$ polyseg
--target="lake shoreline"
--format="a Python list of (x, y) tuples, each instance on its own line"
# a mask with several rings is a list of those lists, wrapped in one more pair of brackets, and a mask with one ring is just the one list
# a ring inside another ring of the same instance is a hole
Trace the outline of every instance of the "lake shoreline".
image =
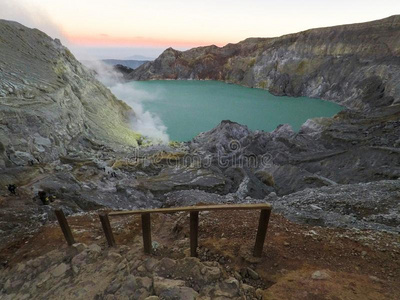
[[(171, 140), (184, 142), (190, 140), (198, 134), (212, 129), (223, 120), (230, 120), (247, 126), (252, 130), (256, 130), (270, 132), (276, 129), (279, 125), (288, 124), (297, 132), (309, 119), (323, 117), (331, 117), (346, 108), (338, 104), (327, 100), (306, 97), (275, 96), (266, 90), (257, 88), (251, 88), (233, 83), (229, 84), (225, 82), (212, 80), (174, 80), (163, 80), (129, 81), (124, 84), (143, 94), (147, 93), (152, 100), (148, 101), (143, 101), (139, 99), (133, 100), (141, 102), (145, 110), (158, 116), (167, 128)], [(190, 135), (181, 128), (176, 128), (182, 124), (186, 131), (191, 131)], [(120, 98), (129, 104), (135, 106), (121, 96)], [(260, 102), (256, 100), (266, 100)]]
[(161, 81), (196, 81), (205, 82), (214, 81), (224, 83), (231, 85), (241, 86), (242, 87), (259, 90), (266, 91), (273, 95), (277, 97), (284, 97), (297, 98), (306, 97), (311, 99), (315, 99), (328, 102), (330, 103), (334, 103), (344, 108), (344, 109), (348, 109), (353, 110), (354, 108), (348, 106), (344, 103), (345, 104), (340, 104), (331, 99), (327, 99), (314, 97), (306, 96), (290, 96), (278, 94), (274, 94), (273, 91), (259, 87), (252, 87), (242, 84), (231, 81), (227, 81), (210, 79), (189, 79), (191, 78), (185, 79), (186, 78), (171, 79), (165, 78), (167, 79), (158, 79), (136, 80), (126, 80), (125, 83), (134, 82), (140, 82)]

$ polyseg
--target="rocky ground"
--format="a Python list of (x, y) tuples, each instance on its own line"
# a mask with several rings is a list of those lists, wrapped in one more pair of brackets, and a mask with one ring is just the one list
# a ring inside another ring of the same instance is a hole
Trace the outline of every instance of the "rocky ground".
[[(209, 133), (204, 133), (191, 142), (177, 147), (161, 146), (146, 147), (130, 154), (114, 151), (97, 153), (75, 152), (49, 164), (10, 168), (0, 176), (4, 182), (15, 183), (17, 187), (17, 196), (11, 195), (5, 188), (0, 191), (1, 207), (0, 229), (4, 232), (0, 240), (11, 238), (14, 234), (45, 223), (52, 218), (51, 209), (38, 199), (38, 192), (43, 191), (56, 198), (54, 204), (69, 214), (107, 207), (115, 209), (129, 209), (192, 205), (199, 203), (222, 203), (271, 202), (277, 210), (292, 220), (309, 224), (340, 227), (352, 227), (400, 232), (400, 201), (398, 173), (399, 169), (399, 155), (394, 148), (378, 149), (362, 146), (365, 157), (364, 161), (354, 160), (355, 151), (322, 152), (321, 148), (291, 156), (290, 151), (298, 151), (293, 145), (298, 141), (304, 143), (305, 139), (298, 134), (286, 131), (276, 138), (275, 133), (251, 133), (245, 127), (235, 123), (225, 122)], [(29, 205), (14, 206), (14, 197), (24, 198)], [(241, 142), (241, 147), (233, 151), (228, 143), (232, 139)], [(253, 165), (247, 165), (245, 159), (250, 152), (256, 159)], [(374, 182), (368, 182), (369, 174), (374, 178)], [(295, 158), (300, 162), (290, 164)], [(370, 162), (367, 157), (375, 157)], [(27, 221), (21, 223), (20, 217)], [(18, 213), (20, 218), (13, 217)]]
[(152, 219), (153, 243), (153, 255), (144, 255), (142, 246), (140, 217), (112, 217), (111, 222), (117, 244), (116, 248), (108, 248), (96, 212), (68, 218), (77, 242), (73, 247), (67, 247), (59, 227), (54, 221), (2, 248), (1, 259), (8, 262), (0, 270), (1, 299), (221, 299), (396, 299), (400, 293), (399, 285), (400, 241), (397, 234), (355, 229), (337, 229), (295, 224), (276, 214), (272, 214), (263, 255), (260, 259), (252, 257), (251, 252), (254, 243), (258, 213), (253, 211), (200, 213), (199, 258), (189, 258), (189, 219), (186, 213), (154, 215)]

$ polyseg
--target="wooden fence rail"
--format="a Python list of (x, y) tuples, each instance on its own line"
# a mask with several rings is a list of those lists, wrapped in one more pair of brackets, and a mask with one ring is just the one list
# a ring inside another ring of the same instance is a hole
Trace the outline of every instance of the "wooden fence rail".
[(102, 226), (104, 232), (109, 246), (112, 247), (116, 245), (109, 220), (109, 218), (107, 214), (103, 213), (104, 214), (99, 214), (99, 216)]
[[(240, 210), (261, 210), (253, 255), (256, 257), (261, 257), (262, 252), (268, 226), (271, 210), (272, 208), (270, 204), (237, 204), (235, 205), (215, 205), (197, 206), (183, 207), (163, 208), (144, 210), (120, 211), (116, 211), (108, 213), (108, 216), (114, 216), (141, 215), (142, 225), (142, 230), (144, 249), (145, 253), (151, 253), (152, 248), (151, 235), (151, 213), (163, 213), (186, 212), (190, 212), (190, 252), (193, 257), (197, 256), (198, 238), (199, 211)], [(114, 241), (114, 239), (110, 225), (106, 227), (102, 226), (108, 242), (110, 235)], [(115, 245), (115, 240), (113, 244), (109, 243), (110, 246)]]
[(56, 210), (55, 209), (55, 214), (58, 220), (60, 226), (62, 230), (64, 236), (69, 246), (73, 245), (75, 242), (75, 241), (68, 223), (62, 210), (60, 209)]
[[(152, 248), (151, 231), (151, 213), (163, 213), (186, 212), (190, 212), (190, 252), (193, 257), (197, 256), (198, 236), (199, 212), (202, 211), (239, 210), (260, 210), (260, 214), (255, 244), (253, 254), (256, 257), (261, 257), (262, 253), (272, 207), (270, 204), (237, 204), (235, 205), (216, 205), (196, 206), (184, 207), (164, 208), (144, 210), (120, 211), (115, 211), (108, 213), (100, 213), (99, 216), (106, 239), (109, 246), (112, 247), (116, 245), (109, 219), (112, 216), (141, 215), (143, 241), (145, 253), (151, 253)], [(61, 228), (68, 245), (73, 245), (75, 241), (68, 223), (62, 210), (54, 210)]]

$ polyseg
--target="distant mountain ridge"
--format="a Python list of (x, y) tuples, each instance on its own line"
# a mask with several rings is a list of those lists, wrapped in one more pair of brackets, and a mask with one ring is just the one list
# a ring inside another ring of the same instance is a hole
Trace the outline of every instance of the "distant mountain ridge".
[(142, 55), (134, 55), (124, 58), (124, 60), (132, 60), (147, 61), (151, 61), (155, 59), (155, 57), (150, 57)]
[(314, 29), (275, 38), (250, 38), (236, 44), (229, 44), (223, 47), (211, 46), (194, 48), (183, 52), (170, 48), (166, 50), (155, 60), (147, 63), (134, 70), (128, 77), (133, 80), (166, 79), (210, 79), (239, 84), (250, 87), (267, 89), (275, 95), (305, 96), (331, 100), (351, 108), (366, 109), (400, 102), (400, 14), (380, 20), (363, 23)]
[(111, 59), (104, 59), (100, 61), (113, 66), (120, 65), (133, 69), (135, 69), (144, 64), (145, 63), (149, 62), (151, 60), (129, 60)]

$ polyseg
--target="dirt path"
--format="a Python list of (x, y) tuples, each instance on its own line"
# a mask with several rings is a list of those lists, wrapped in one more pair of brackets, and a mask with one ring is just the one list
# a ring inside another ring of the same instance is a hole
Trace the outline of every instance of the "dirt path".
[[(254, 259), (250, 254), (254, 243), (259, 213), (250, 211), (227, 212), (200, 213), (199, 258), (204, 261), (218, 261), (230, 272), (241, 272), (249, 267), (255, 270), (262, 279), (257, 280), (247, 279), (249, 284), (262, 288), (266, 299), (400, 299), (400, 240), (398, 235), (386, 233), (367, 231), (323, 228), (295, 224), (276, 214), (272, 215), (262, 258)], [(189, 254), (189, 219), (187, 214), (177, 213), (166, 215), (156, 215), (152, 216), (153, 240), (159, 247), (154, 255), (175, 258), (181, 258)], [(12, 266), (19, 262), (37, 257), (60, 247), (66, 247), (61, 231), (56, 222), (40, 228), (37, 233), (6, 245), (1, 252), (2, 259), (8, 261), (8, 266)], [(96, 243), (106, 247), (105, 241), (97, 214), (92, 213), (68, 218), (76, 240), (87, 244)], [(111, 221), (117, 244), (129, 246), (141, 241), (140, 217), (113, 217)]]

